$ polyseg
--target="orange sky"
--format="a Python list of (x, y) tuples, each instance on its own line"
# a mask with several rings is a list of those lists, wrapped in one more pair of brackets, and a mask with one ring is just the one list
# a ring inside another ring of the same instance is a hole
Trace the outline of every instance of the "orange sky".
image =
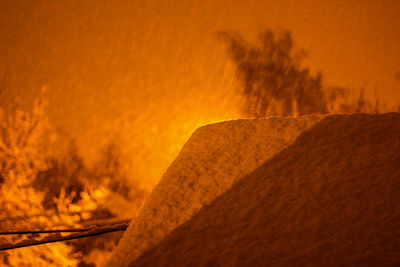
[[(48, 88), (51, 121), (60, 133), (75, 138), (87, 157), (93, 157), (99, 146), (116, 135), (125, 140), (134, 140), (128, 151), (143, 151), (142, 147), (156, 145), (170, 151), (161, 164), (164, 169), (194, 128), (204, 123), (237, 117), (237, 109), (234, 103), (234, 91), (237, 84), (223, 44), (214, 37), (217, 30), (235, 30), (251, 39), (266, 28), (291, 30), (295, 41), (310, 52), (307, 62), (314, 70), (322, 70), (326, 84), (349, 87), (357, 90), (364, 85), (369, 92), (376, 86), (380, 89), (381, 97), (391, 104), (400, 102), (400, 82), (395, 79), (395, 73), (400, 70), (400, 1), (394, 0), (373, 1), (369, 0), (331, 0), (327, 1), (311, 0), (295, 1), (291, 0), (201, 1), (156, 0), (150, 1), (44, 0), (1, 0), (0, 5), (0, 73), (6, 73), (3, 86), (7, 89), (0, 95), (1, 104), (6, 106), (12, 97), (18, 96), (23, 100), (30, 101), (45, 84)], [(177, 135), (181, 136), (176, 147), (172, 146)], [(145, 148), (143, 154), (149, 154)]]

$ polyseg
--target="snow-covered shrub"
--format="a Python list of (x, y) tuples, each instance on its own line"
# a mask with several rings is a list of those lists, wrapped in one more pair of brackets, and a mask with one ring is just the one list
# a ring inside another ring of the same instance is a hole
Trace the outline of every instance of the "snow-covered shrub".
[[(111, 192), (110, 181), (116, 175), (118, 166), (108, 166), (98, 165), (97, 171), (88, 169), (73, 147), (61, 158), (49, 158), (46, 150), (45, 141), (51, 132), (45, 111), (46, 106), (43, 99), (36, 99), (31, 113), (19, 109), (7, 116), (0, 110), (0, 231), (20, 229), (48, 229), (82, 227), (85, 221), (107, 218), (111, 216), (110, 212), (98, 212)], [(97, 259), (105, 261), (121, 235), (115, 234), (111, 236), (99, 237), (95, 240), (103, 245), (90, 249), (80, 249), (86, 244), (91, 244), (90, 239), (82, 239), (77, 242), (60, 242), (0, 252), (0, 266), (76, 266), (85, 261), (90, 261), (94, 258), (91, 254), (93, 250)], [(26, 239), (39, 238), (44, 237), (37, 235), (14, 235), (0, 237), (0, 244), (14, 244)], [(118, 189), (118, 182), (113, 182), (113, 186)]]
[[(44, 193), (36, 190), (31, 186), (38, 172), (44, 170), (48, 167), (40, 146), (48, 125), (43, 102), (39, 100), (34, 103), (33, 113), (29, 113), (19, 110), (6, 118), (0, 118), (0, 197), (0, 230), (47, 228), (58, 224), (61, 220), (56, 216), (49, 216), (42, 204)], [(38, 246), (18, 249), (0, 253), (0, 266), (76, 266), (78, 254), (74, 253), (71, 247), (63, 243)], [(16, 243), (26, 238), (34, 238), (27, 236), (14, 236), (3, 236), (0, 243)]]

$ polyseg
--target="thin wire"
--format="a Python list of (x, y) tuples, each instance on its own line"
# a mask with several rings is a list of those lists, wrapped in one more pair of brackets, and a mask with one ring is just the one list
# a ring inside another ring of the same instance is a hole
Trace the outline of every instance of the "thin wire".
[[(30, 239), (21, 241), (21, 242), (14, 244), (10, 244), (12, 243), (0, 245), (0, 251), (10, 250), (13, 249), (26, 247), (44, 244), (70, 240), (75, 239), (100, 235), (112, 232), (121, 231), (125, 231), (129, 225), (129, 223), (125, 223), (121, 224), (103, 227), (99, 227), (89, 228), (90, 230), (86, 231), (82, 234), (83, 233), (78, 233), (65, 236), (59, 235), (60, 231), (53, 235), (46, 237), (41, 240)], [(31, 233), (35, 231), (23, 231), (26, 233)], [(82, 230), (84, 229), (74, 229), (76, 230)], [(52, 231), (57, 231), (55, 230), (49, 230)]]
[[(80, 228), (62, 229), (42, 230), (12, 230), (0, 232), (0, 236), (3, 235), (11, 235), (18, 234), (22, 235), (29, 234), (33, 234), (52, 233), (59, 233), (78, 232), (85, 232), (97, 229), (101, 228), (100, 227), (95, 225), (93, 225), (86, 228)], [(116, 223), (112, 225), (126, 224), (130, 224), (128, 223), (133, 219), (128, 219), (130, 220), (123, 220), (119, 221), (124, 223)], [(101, 227), (110, 227), (106, 225)]]
[(22, 234), (20, 235), (28, 234), (32, 234), (51, 233), (55, 233), (74, 232), (86, 232), (91, 230), (94, 228), (83, 228), (81, 229), (64, 229), (46, 230), (23, 230), (25, 231), (19, 230), (14, 230), (2, 232), (0, 232), (0, 235), (7, 235)]

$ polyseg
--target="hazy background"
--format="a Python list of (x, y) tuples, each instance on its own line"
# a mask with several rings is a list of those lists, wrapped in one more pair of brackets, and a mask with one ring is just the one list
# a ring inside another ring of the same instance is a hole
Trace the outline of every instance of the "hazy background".
[(154, 1), (42, 0), (0, 0), (0, 105), (7, 110), (12, 108), (12, 100), (18, 97), (22, 106), (28, 109), (42, 87), (46, 85), (50, 122), (59, 136), (54, 151), (65, 149), (66, 139), (74, 139), (79, 150), (88, 162), (93, 162), (99, 152), (111, 139), (121, 146), (133, 176), (153, 186), (194, 129), (203, 124), (238, 117), (239, 113), (236, 89), (239, 85), (234, 76), (234, 69), (223, 43), (216, 38), (216, 30), (238, 31), (251, 41), (266, 28), (277, 30), (290, 30), (296, 43), (311, 53), (305, 63), (314, 71), (321, 70), (326, 84), (351, 88), (356, 96), (362, 86), (369, 94), (377, 87), (381, 97), (389, 105), (400, 102), (400, 74), (395, 75), (400, 71), (400, 0), (371, 1), (311, 0), (295, 1), (291, 0), (201, 1)]

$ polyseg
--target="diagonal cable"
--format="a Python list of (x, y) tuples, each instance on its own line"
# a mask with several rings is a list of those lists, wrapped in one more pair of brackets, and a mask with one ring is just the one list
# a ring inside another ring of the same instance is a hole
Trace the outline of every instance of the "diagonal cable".
[[(99, 227), (93, 227), (82, 229), (72, 229), (57, 231), (58, 230), (36, 231), (17, 231), (3, 232), (9, 234), (17, 234), (24, 233), (22, 234), (45, 233), (55, 233), (40, 240), (32, 239), (27, 239), (22, 241), (15, 244), (10, 243), (2, 244), (0, 246), (0, 251), (10, 250), (13, 249), (32, 246), (56, 242), (65, 241), (75, 239), (100, 235), (112, 232), (121, 231), (125, 231), (129, 225), (129, 223), (123, 223), (109, 226)], [(60, 235), (61, 232), (79, 232), (81, 233), (76, 233), (65, 236)]]

